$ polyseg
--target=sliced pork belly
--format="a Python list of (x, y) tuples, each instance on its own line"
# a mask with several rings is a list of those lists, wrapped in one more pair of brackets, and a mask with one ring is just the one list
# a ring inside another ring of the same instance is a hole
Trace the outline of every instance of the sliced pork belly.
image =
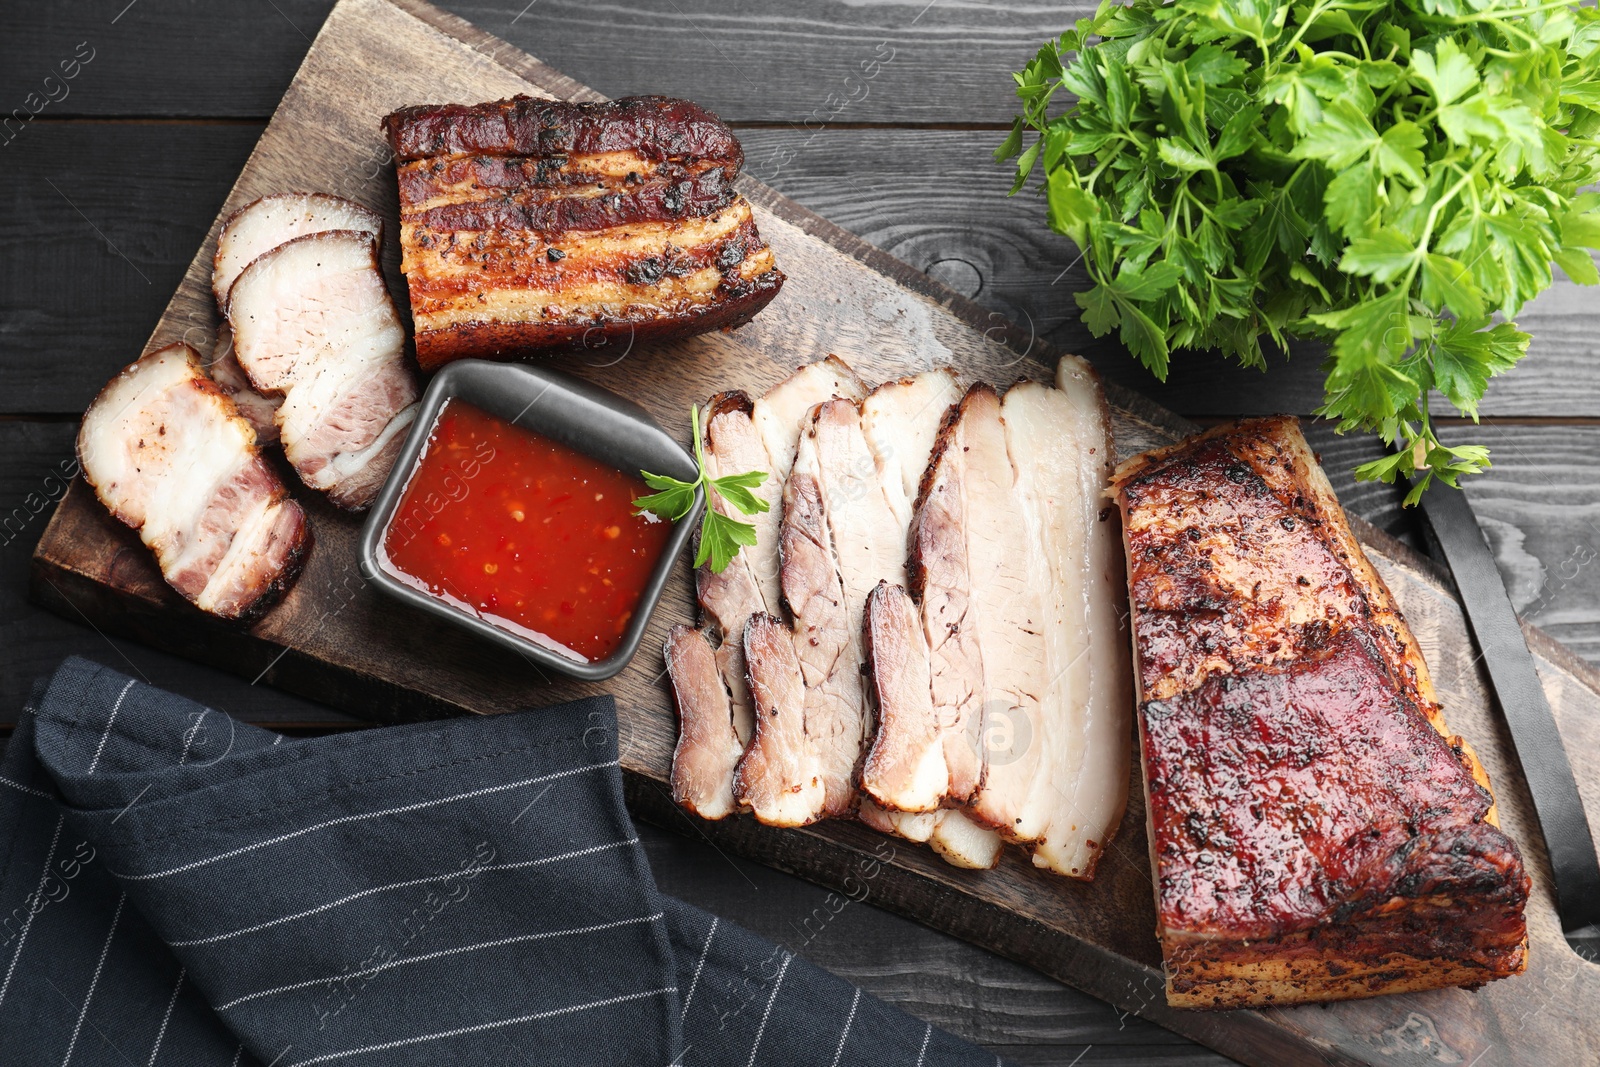
[(401, 212), (402, 269), (409, 284), (419, 360), (426, 369), (465, 355), (504, 358), (534, 350), (671, 339), (742, 324), (774, 298), (784, 279), (757, 228), (751, 205), (734, 187), (744, 156), (733, 131), (706, 110), (686, 101), (653, 97), (574, 103), (520, 97), (481, 105), (423, 105), (395, 111), (383, 123), (396, 154)]
[(281, 396), (263, 394), (254, 388), (234, 355), (231, 328), (224, 322), (219, 325), (211, 357), (205, 368), (206, 372), (229, 397), (255, 431), (258, 444), (265, 445), (277, 444), (279, 438), (279, 430), (276, 419), (282, 400)]
[(179, 343), (148, 354), (125, 369), (104, 388), (85, 414), (76, 445), (84, 476), (114, 516), (136, 530), (154, 554), (166, 580), (199, 608), (225, 618), (245, 618), (263, 611), (291, 583), (299, 570), (311, 536), (303, 513), (256, 450), (253, 431), (221, 389), (205, 375), (197, 352)]
[[(674, 753), (671, 780), (674, 802), (700, 817), (713, 820), (723, 818), (737, 811), (733, 793), (734, 770), (747, 742), (751, 728), (749, 706), (744, 709), (745, 731), (736, 729), (734, 709), (718, 656), (704, 632), (681, 624), (670, 628), (664, 651), (680, 722), (679, 736)], [(742, 649), (736, 660), (743, 669), (742, 641), (735, 638), (722, 646)], [(741, 683), (743, 698), (748, 701), (748, 688)]]
[(226, 314), (228, 297), (234, 282), (251, 262), (282, 244), (301, 236), (331, 231), (352, 231), (370, 233), (376, 240), (381, 236), (382, 222), (377, 214), (355, 202), (327, 194), (291, 192), (267, 196), (251, 202), (231, 215), (220, 232), (213, 263), (213, 291), (219, 310)]
[[(952, 810), (933, 811), (946, 801), (949, 772), (940, 720), (932, 711), (931, 661), (920, 617), (901, 613), (873, 624), (874, 598), (869, 595), (863, 632), (868, 656), (899, 664), (895, 682), (885, 685), (874, 677), (874, 702), (881, 716), (897, 719), (891, 726), (880, 720), (862, 774), (863, 808), (885, 806), (883, 820), (909, 839), (927, 841), (953, 865), (990, 868), (998, 861), (1001, 841), (991, 830), (973, 825), (966, 814)], [(884, 493), (896, 515), (900, 541), (909, 549), (916, 495), (947, 412), (962, 398), (957, 378), (949, 369), (939, 369), (880, 385), (862, 404), (862, 428), (871, 446)], [(907, 573), (899, 568), (885, 575), (898, 595), (894, 602), (902, 608), (913, 603), (902, 591)], [(935, 777), (941, 779), (936, 793), (929, 791)]]
[(375, 239), (368, 232), (330, 231), (295, 238), (258, 257), (242, 272), (231, 290), (228, 313), (237, 360), (258, 390), (284, 395), (283, 403), (276, 416), (285, 453), (306, 485), (326, 492), (336, 505), (357, 510), (369, 505), (388, 472), (415, 411), (418, 387), (404, 360), (404, 331), (378, 268)]
[(1046, 683), (1034, 738), (1043, 762), (1021, 814), (1016, 834), (1030, 842), (1034, 863), (1072, 877), (1088, 878), (1125, 810), (1132, 707), (1131, 680), (1117, 604), (1122, 586), (1118, 529), (1104, 496), (1112, 467), (1109, 423), (1092, 372), (1070, 357), (1058, 368), (1059, 389), (1030, 381), (1013, 387), (1003, 400), (1002, 415), (1015, 468), (1020, 527), (1032, 538), (1027, 553), (1045, 612)]
[(806, 729), (806, 685), (790, 628), (775, 617), (762, 613), (751, 616), (745, 627), (743, 643), (754, 710), (755, 737), (736, 770), (734, 793), (761, 822), (776, 826), (802, 826), (820, 818), (827, 801), (821, 762)]
[[(1042, 697), (1049, 682), (1041, 576), (1032, 554), (1020, 543), (1027, 534), (997, 393), (980, 382), (964, 397), (944, 448), (945, 459), (960, 468), (966, 507), (965, 529), (969, 583), (969, 623), (973, 622), (983, 668), (981, 735), (985, 759), (982, 786), (966, 808), (974, 818), (1016, 840), (1032, 841), (1042, 829), (1026, 807), (1034, 780), (1047, 768), (1042, 759)], [(960, 456), (951, 455), (959, 441)]]
[[(713, 650), (725, 688), (721, 698), (686, 680), (680, 684), (672, 655), (668, 656), (680, 726), (679, 753), (690, 752), (695, 782), (708, 788), (715, 778), (704, 770), (726, 758), (725, 774), (732, 782), (737, 760), (754, 735), (753, 712), (742, 640), (747, 621), (755, 614), (782, 615), (783, 610), (778, 543), (783, 489), (800, 434), (800, 422), (813, 406), (837, 395), (860, 395), (864, 390), (850, 367), (833, 357), (802, 367), (755, 402), (742, 392), (720, 393), (707, 402), (704, 448), (708, 473), (713, 477), (755, 470), (768, 471), (769, 477), (754, 492), (769, 502), (769, 511), (752, 517), (736, 516), (757, 526), (757, 546), (743, 549), (720, 575), (704, 565), (696, 573), (697, 596), (701, 607), (703, 640)], [(683, 737), (721, 736), (722, 720), (727, 719), (742, 748), (699, 752), (693, 740), (685, 751)], [(702, 797), (684, 805), (700, 813), (738, 810), (738, 800), (730, 794), (726, 799)], [(690, 782), (684, 781), (685, 796), (693, 795)], [(719, 500), (712, 504), (725, 510), (729, 506)]]

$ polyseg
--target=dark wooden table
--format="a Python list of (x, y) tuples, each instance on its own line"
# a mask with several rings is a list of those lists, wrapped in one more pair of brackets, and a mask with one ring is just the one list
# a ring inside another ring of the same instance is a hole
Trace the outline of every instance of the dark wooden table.
[[(249, 720), (297, 734), (361, 726), (343, 714), (103, 635), (27, 603), (26, 561), (65, 482), (78, 415), (113, 370), (134, 359), (328, 10), (327, 0), (68, 0), (9, 17), (0, 40), (0, 120), (0, 196), (0, 661), (0, 728), (8, 729), (33, 680), (71, 653), (86, 655)], [(696, 98), (739, 127), (752, 174), (809, 207), (1056, 344), (1092, 358), (1104, 373), (1201, 422), (1239, 414), (1313, 411), (1321, 394), (1317, 352), (1303, 352), (1263, 375), (1186, 352), (1165, 387), (1149, 379), (1115, 343), (1090, 338), (1070, 297), (1083, 283), (1071, 246), (1042, 227), (1042, 207), (1030, 194), (1007, 200), (1008, 176), (989, 159), (1013, 113), (1009, 71), (1093, 4), (966, 3), (961, 0), (793, 0), (768, 6), (748, 0), (510, 0), (503, 4), (446, 1), (443, 5), (610, 96), (651, 91)], [(1023, 1064), (1215, 1064), (1225, 1059), (1000, 958), (862, 904), (830, 916), (819, 888), (719, 853), (702, 842), (642, 827), (663, 888), (766, 935), (883, 997)], [(1446, 436), (1473, 433), (1492, 447), (1496, 466), (1467, 488), (1519, 611), (1597, 665), (1600, 658), (1600, 420), (1600, 302), (1563, 280), (1519, 319), (1535, 336), (1532, 358), (1492, 387), (1479, 428), (1451, 427)], [(1420, 546), (1418, 523), (1388, 487), (1354, 484), (1347, 471), (1376, 446), (1313, 431), (1347, 508)]]

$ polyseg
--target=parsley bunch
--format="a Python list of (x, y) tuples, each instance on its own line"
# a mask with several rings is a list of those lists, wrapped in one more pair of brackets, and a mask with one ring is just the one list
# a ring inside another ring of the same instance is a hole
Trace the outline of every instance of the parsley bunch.
[(753, 524), (742, 522), (714, 508), (713, 496), (719, 497), (743, 514), (752, 515), (768, 511), (770, 504), (753, 492), (768, 477), (766, 472), (753, 471), (711, 478), (706, 467), (703, 446), (704, 429), (698, 405), (691, 408), (691, 423), (698, 474), (696, 481), (688, 482), (673, 477), (641, 471), (641, 476), (656, 493), (634, 499), (631, 504), (640, 512), (648, 512), (671, 521), (682, 520), (694, 510), (697, 490), (704, 488), (707, 504), (702, 515), (700, 535), (694, 566), (699, 567), (709, 560), (713, 572), (721, 573), (743, 547), (756, 546), (758, 535)]
[[(1589, 248), (1600, 248), (1600, 195), (1578, 191), (1600, 178), (1600, 14), (1569, 3), (1510, 0), (1132, 0), (1127, 6), (1104, 2), (1014, 75), (1023, 110), (996, 159), (1017, 159), (1015, 193), (1040, 169), (1051, 228), (1077, 243), (1094, 285), (1074, 296), (1096, 337), (1115, 331), (1149, 370), (1164, 381), (1173, 348), (1213, 348), (1264, 370), (1263, 334), (1285, 350), (1287, 335), (1330, 342), (1322, 416), (1381, 435), (1397, 452), (1356, 470), (1363, 480), (1418, 475), (1410, 504), (1435, 476), (1448, 484), (1490, 465), (1486, 447), (1444, 446), (1430, 423), (1428, 398), (1435, 390), (1473, 421), (1489, 380), (1525, 356), (1530, 338), (1509, 321), (1527, 300), (1552, 284), (1552, 262), (1581, 285), (1600, 282)], [(1051, 118), (1052, 98), (1062, 89), (1077, 99)]]

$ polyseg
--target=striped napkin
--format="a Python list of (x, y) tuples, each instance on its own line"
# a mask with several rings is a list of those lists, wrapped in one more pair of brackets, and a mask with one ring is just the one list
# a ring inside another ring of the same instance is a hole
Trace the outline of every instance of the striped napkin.
[(261, 1067), (548, 1064), (681, 1067), (769, 1064), (986, 1065), (999, 1060), (895, 1009), (741, 929), (658, 892), (622, 800), (612, 698), (595, 698), (533, 712), (290, 740), (75, 658), (36, 691), (0, 766), (0, 1059), (16, 1067), (257, 1065)]

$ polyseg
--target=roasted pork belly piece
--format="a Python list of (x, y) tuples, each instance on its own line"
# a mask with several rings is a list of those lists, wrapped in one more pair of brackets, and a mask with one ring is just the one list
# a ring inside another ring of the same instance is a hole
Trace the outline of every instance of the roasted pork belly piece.
[(76, 443), (84, 476), (113, 515), (135, 530), (154, 554), (167, 582), (202, 610), (229, 619), (247, 618), (263, 612), (297, 576), (311, 539), (304, 514), (256, 450), (254, 433), (225, 393), (205, 375), (197, 352), (178, 343), (142, 356), (106, 385), (85, 414)]
[(1483, 983), (1523, 971), (1527, 946), (1523, 910), (1530, 884), (1517, 847), (1497, 826), (1487, 778), (1467, 743), (1447, 733), (1424, 660), (1390, 593), (1366, 559), (1294, 419), (1280, 416), (1222, 426), (1119, 467), (1114, 481), (1123, 516), (1137, 659), (1140, 736), (1169, 1004), (1179, 1007), (1218, 1008), (1338, 999)]
[(416, 411), (417, 385), (404, 357), (404, 331), (378, 266), (376, 238), (369, 232), (340, 230), (312, 233), (290, 239), (255, 258), (232, 285), (227, 305), (236, 359), (258, 391), (284, 397), (276, 417), (285, 454), (301, 479), (342, 507), (358, 511), (369, 505), (386, 477)]
[(230, 215), (220, 232), (213, 262), (213, 291), (219, 310), (226, 315), (228, 296), (235, 281), (251, 262), (280, 245), (300, 236), (337, 230), (364, 232), (380, 239), (382, 223), (378, 215), (360, 204), (330, 194), (290, 192), (261, 197)]
[(420, 105), (387, 116), (383, 125), (397, 158), (404, 270), (410, 289), (418, 357), (425, 370), (465, 356), (508, 358), (545, 349), (672, 339), (744, 323), (776, 295), (784, 279), (756, 227), (749, 202), (733, 188), (744, 158), (733, 132), (712, 114), (687, 101), (639, 96), (601, 103), (569, 103), (520, 97), (482, 105)]

